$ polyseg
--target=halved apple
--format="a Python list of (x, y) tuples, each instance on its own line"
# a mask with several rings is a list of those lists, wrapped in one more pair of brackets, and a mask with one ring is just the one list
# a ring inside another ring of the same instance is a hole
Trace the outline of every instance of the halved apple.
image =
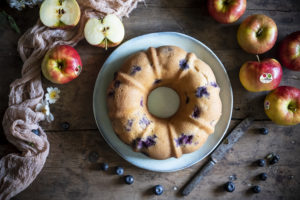
[(73, 27), (77, 25), (79, 21), (80, 17), (80, 8), (76, 0), (46, 0), (41, 4), (39, 15), (40, 13), (40, 19), (42, 23), (46, 26), (53, 28), (64, 28)]
[(116, 46), (121, 43), (124, 38), (125, 32), (123, 24), (119, 18), (115, 15), (114, 14), (110, 14), (101, 19), (95, 18), (90, 18), (87, 22), (84, 29), (84, 35), (88, 43), (95, 46), (102, 47), (106, 49), (108, 48), (106, 47), (112, 47)]

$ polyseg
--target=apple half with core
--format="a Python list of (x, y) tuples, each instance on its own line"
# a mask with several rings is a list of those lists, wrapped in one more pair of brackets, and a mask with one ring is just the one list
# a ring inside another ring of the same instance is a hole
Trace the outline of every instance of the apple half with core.
[(79, 21), (81, 12), (80, 13), (80, 8), (76, 0), (44, 0), (42, 4), (41, 5), (39, 13), (41, 22), (46, 26), (53, 28), (64, 28), (73, 27), (77, 25)]
[(248, 17), (242, 22), (238, 29), (237, 36), (237, 38), (238, 42), (242, 49), (249, 53), (256, 54), (261, 54), (266, 52), (271, 49), (274, 45), (277, 39), (278, 32), (276, 24), (271, 18), (265, 15), (260, 14), (256, 14)]
[(114, 14), (110, 14), (102, 18), (90, 18), (87, 22), (84, 29), (84, 35), (88, 43), (92, 45), (102, 47), (106, 49), (108, 48), (106, 47), (112, 47), (116, 46), (121, 43), (124, 38), (125, 32), (123, 24), (119, 18), (115, 15)]
[(280, 64), (277, 60), (273, 59), (266, 59), (262, 61), (249, 61), (243, 64), (240, 70), (239, 75), (240, 82), (241, 82), (245, 89), (252, 92), (256, 92), (267, 91), (272, 90), (278, 87), (281, 81), (282, 77), (282, 68)]
[(285, 37), (281, 42), (279, 48), (279, 58), (281, 62), (283, 65), (284, 66), (291, 70), (300, 71), (300, 31), (297, 31)]
[(45, 78), (54, 83), (60, 84), (64, 84), (69, 82), (77, 77), (78, 77), (82, 70), (82, 64), (81, 59), (77, 51), (72, 47), (68, 45), (61, 45), (53, 48), (48, 51), (43, 59), (42, 64), (42, 72)]
[(270, 119), (277, 124), (282, 125), (295, 125), (300, 123), (300, 90), (297, 88), (289, 86), (280, 86), (267, 95), (264, 102), (264, 106), (265, 112)]
[(247, 0), (208, 0), (207, 4), (209, 13), (215, 20), (221, 23), (227, 24), (228, 23), (232, 23), (238, 20), (244, 13), (246, 9)]

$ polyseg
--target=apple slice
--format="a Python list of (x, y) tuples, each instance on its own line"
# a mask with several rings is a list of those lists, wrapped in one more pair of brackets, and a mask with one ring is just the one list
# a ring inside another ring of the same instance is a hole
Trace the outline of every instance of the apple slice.
[(42, 23), (46, 26), (53, 28), (62, 28), (73, 27), (77, 25), (79, 21), (80, 17), (80, 8), (76, 0), (45, 0), (42, 4), (40, 8), (40, 18)]
[(121, 43), (124, 38), (125, 32), (123, 24), (119, 18), (115, 15), (113, 14), (109, 14), (102, 19), (92, 18), (89, 19), (86, 24), (84, 30), (84, 35), (88, 43), (92, 45), (102, 47), (107, 49), (107, 47), (112, 47), (116, 46)]

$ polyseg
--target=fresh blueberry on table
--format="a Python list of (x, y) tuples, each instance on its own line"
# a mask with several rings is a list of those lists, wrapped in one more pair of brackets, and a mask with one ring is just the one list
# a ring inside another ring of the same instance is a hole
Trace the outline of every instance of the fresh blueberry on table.
[(257, 186), (253, 186), (252, 189), (254, 193), (260, 193), (261, 191), (261, 190), (260, 186), (256, 185)]
[(260, 180), (261, 180), (265, 181), (267, 178), (267, 174), (265, 173), (261, 173), (259, 176)]
[(261, 134), (266, 135), (270, 132), (269, 131), (268, 128), (261, 128), (260, 131)]
[(235, 186), (233, 182), (230, 181), (226, 183), (225, 186), (225, 190), (228, 192), (233, 192), (235, 190)]
[(68, 130), (70, 128), (70, 124), (68, 122), (65, 122), (61, 123), (61, 126), (63, 130)]
[(134, 181), (134, 179), (132, 175), (126, 175), (125, 178), (125, 183), (129, 185), (131, 185)]
[(124, 169), (123, 168), (118, 166), (118, 168), (117, 166), (115, 171), (117, 175), (123, 175), (124, 171)]
[(260, 159), (257, 161), (257, 165), (261, 167), (264, 167), (265, 165), (266, 164), (264, 159)]
[(106, 171), (107, 171), (109, 167), (108, 163), (101, 163), (101, 170)]
[(155, 185), (157, 186), (154, 186), (153, 191), (155, 195), (161, 195), (163, 192), (164, 191), (163, 186), (159, 185)]
[(274, 155), (270, 161), (271, 166), (272, 165), (278, 163), (280, 158), (279, 155)]

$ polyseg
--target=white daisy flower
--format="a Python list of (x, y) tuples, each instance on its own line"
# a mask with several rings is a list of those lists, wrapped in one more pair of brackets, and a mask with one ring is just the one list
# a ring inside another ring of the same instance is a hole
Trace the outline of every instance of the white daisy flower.
[(49, 103), (45, 100), (42, 100), (42, 102), (38, 104), (37, 105), (35, 110), (38, 112), (42, 112), (45, 116), (47, 121), (50, 122), (54, 120), (54, 117), (50, 111)]
[(48, 87), (47, 90), (48, 93), (45, 95), (46, 101), (47, 101), (51, 104), (55, 103), (59, 98), (60, 90), (58, 88)]

